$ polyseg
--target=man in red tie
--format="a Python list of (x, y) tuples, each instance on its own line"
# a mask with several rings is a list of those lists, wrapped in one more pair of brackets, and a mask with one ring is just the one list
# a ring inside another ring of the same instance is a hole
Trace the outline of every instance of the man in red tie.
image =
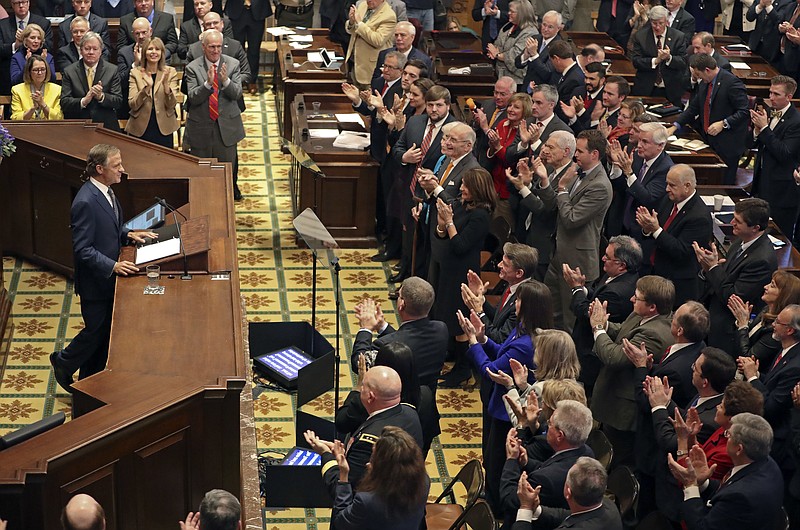
[[(246, 136), (238, 103), (242, 90), (239, 60), (222, 54), (223, 36), (218, 30), (208, 30), (202, 35), (203, 55), (187, 65), (185, 71), (187, 82), (189, 109), (186, 126), (184, 148), (193, 155), (203, 158), (216, 158), (221, 162), (235, 163), (237, 159), (237, 143)], [(236, 172), (233, 171), (233, 198), (240, 201), (242, 197), (236, 181)]]
[(675, 284), (676, 294), (675, 306), (679, 306), (688, 300), (698, 299), (700, 295), (699, 268), (693, 248), (692, 243), (696, 242), (704, 248), (708, 248), (713, 235), (713, 224), (709, 210), (696, 190), (696, 178), (694, 170), (686, 164), (679, 164), (671, 167), (666, 178), (666, 195), (661, 201), (656, 209), (650, 210), (640, 205), (636, 212), (636, 220), (642, 231), (644, 237), (642, 241), (644, 261), (642, 267), (644, 274), (653, 273), (668, 278)]

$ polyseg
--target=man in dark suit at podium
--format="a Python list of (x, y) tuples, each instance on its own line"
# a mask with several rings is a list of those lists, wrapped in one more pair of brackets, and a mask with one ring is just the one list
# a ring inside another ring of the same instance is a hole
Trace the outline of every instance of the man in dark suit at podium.
[[(396, 330), (386, 322), (380, 309), (371, 299), (366, 299), (356, 306), (355, 311), (360, 327), (355, 339), (351, 355), (351, 368), (357, 373), (359, 356), (372, 350), (376, 350), (385, 344), (392, 342), (402, 342), (412, 350), (421, 385), (426, 385), (435, 391), (446, 353), (448, 340), (447, 328), (443, 322), (429, 319), (428, 314), (433, 304), (435, 294), (432, 286), (426, 281), (418, 277), (410, 277), (404, 281), (400, 288), (397, 303), (397, 309), (401, 322), (400, 327)], [(373, 331), (380, 335), (376, 340), (372, 340)]]
[(124, 171), (120, 150), (112, 145), (98, 144), (91, 149), (88, 155), (85, 174), (87, 179), (72, 202), (71, 217), (75, 271), (75, 290), (81, 300), (81, 312), (85, 326), (65, 349), (53, 352), (49, 357), (57, 383), (70, 393), (74, 370), (80, 369), (79, 380), (104, 370), (107, 362), (116, 275), (126, 276), (139, 270), (131, 261), (117, 261), (121, 246), (129, 240), (144, 244), (144, 237), (158, 237), (154, 232), (130, 232), (123, 227), (123, 217), (120, 205), (110, 187), (119, 182)]

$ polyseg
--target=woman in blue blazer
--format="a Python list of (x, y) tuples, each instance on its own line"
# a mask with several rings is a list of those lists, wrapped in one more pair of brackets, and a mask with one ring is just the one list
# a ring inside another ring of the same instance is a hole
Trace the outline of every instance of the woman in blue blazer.
[[(482, 445), (484, 466), (486, 473), (486, 497), (496, 516), (500, 516), (499, 490), (502, 471), (505, 460), (505, 440), (508, 433), (513, 427), (503, 402), (504, 387), (493, 382), (486, 371), (511, 373), (510, 362), (512, 358), (529, 368), (529, 374), (534, 370), (533, 361), (534, 349), (532, 337), (539, 329), (548, 329), (553, 327), (552, 297), (549, 288), (543, 283), (530, 279), (520, 284), (516, 292), (515, 310), (518, 324), (501, 346), (485, 336), (483, 322), (473, 310), (468, 320), (459, 310), (458, 316), (459, 322), (470, 343), (467, 355), (483, 378), (482, 383), (483, 412), (485, 419)], [(483, 391), (484, 386), (491, 391)]]
[(47, 61), (50, 71), (51, 76), (49, 82), (56, 83), (55, 66), (53, 55), (43, 48), (45, 37), (45, 30), (36, 24), (28, 24), (22, 32), (22, 38), (23, 44), (11, 58), (10, 75), (12, 86), (19, 84), (23, 81), (24, 68), (29, 57), (33, 55), (39, 55)]

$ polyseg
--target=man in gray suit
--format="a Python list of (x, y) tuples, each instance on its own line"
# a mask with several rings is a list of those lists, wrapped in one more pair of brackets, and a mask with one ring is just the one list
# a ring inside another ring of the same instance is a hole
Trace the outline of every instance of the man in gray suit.
[[(186, 65), (185, 74), (187, 81), (189, 108), (186, 126), (185, 138), (193, 155), (206, 158), (216, 158), (220, 161), (234, 163), (237, 158), (237, 143), (246, 136), (237, 100), (242, 96), (242, 88), (239, 61), (222, 54), (223, 36), (219, 31), (209, 30), (204, 33), (202, 41), (204, 55)], [(239, 201), (242, 197), (234, 174), (234, 198)]]
[(554, 303), (554, 320), (556, 327), (571, 332), (575, 318), (570, 309), (571, 291), (563, 279), (563, 264), (569, 264), (571, 268), (579, 267), (589, 283), (599, 276), (600, 264), (599, 259), (600, 235), (604, 217), (610, 205), (612, 196), (611, 184), (601, 163), (606, 151), (606, 140), (598, 130), (583, 131), (577, 136), (575, 155), (577, 164), (570, 167), (555, 184), (546, 179), (540, 181), (541, 191), (538, 195), (547, 209), (557, 208), (556, 247), (545, 277), (545, 283), (552, 291)]
[(589, 319), (594, 335), (593, 351), (603, 364), (594, 387), (591, 408), (595, 419), (601, 422), (601, 427), (614, 448), (615, 465), (634, 465), (634, 443), (636, 438), (637, 408), (635, 397), (635, 368), (626, 355), (625, 347), (645, 345), (648, 354), (660, 359), (675, 340), (671, 332), (671, 314), (676, 289), (671, 281), (659, 276), (650, 275), (641, 277), (637, 282), (632, 300), (633, 310), (626, 320), (620, 324), (609, 322), (605, 304), (596, 300), (591, 304)]

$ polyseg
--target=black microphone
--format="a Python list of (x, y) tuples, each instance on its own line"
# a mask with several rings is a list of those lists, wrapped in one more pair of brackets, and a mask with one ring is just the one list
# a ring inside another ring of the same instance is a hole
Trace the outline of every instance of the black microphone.
[(179, 278), (182, 280), (191, 280), (192, 276), (188, 271), (188, 263), (181, 232), (180, 224), (178, 221), (176, 214), (180, 213), (184, 220), (188, 221), (185, 215), (181, 213), (160, 197), (156, 196), (155, 199), (158, 203), (172, 212), (174, 220), (177, 230), (181, 253), (183, 257), (184, 271), (183, 275)]

